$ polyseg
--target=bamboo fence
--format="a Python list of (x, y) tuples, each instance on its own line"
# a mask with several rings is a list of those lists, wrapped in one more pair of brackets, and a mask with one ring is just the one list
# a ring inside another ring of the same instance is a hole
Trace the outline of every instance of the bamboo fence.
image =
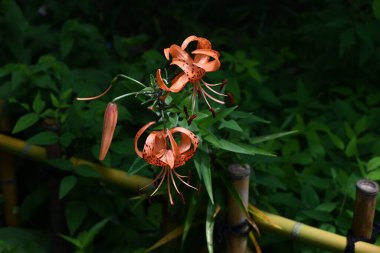
[[(267, 231), (312, 245), (335, 252), (343, 252), (346, 245), (346, 237), (342, 236), (316, 228), (273, 214), (264, 212), (267, 218), (263, 219), (261, 214), (254, 214), (255, 220), (260, 229)], [(151, 180), (142, 176), (130, 175), (120, 170), (113, 168), (108, 168), (98, 164), (74, 157), (71, 157), (70, 160), (75, 166), (83, 164), (90, 166), (101, 174), (103, 180), (120, 186), (133, 191), (137, 191), (140, 186), (149, 184)], [(44, 148), (30, 144), (18, 139), (4, 134), (0, 134), (0, 149), (30, 158), (39, 161), (47, 161), (46, 151)], [(380, 253), (380, 247), (375, 245), (363, 242), (356, 242), (356, 253)]]

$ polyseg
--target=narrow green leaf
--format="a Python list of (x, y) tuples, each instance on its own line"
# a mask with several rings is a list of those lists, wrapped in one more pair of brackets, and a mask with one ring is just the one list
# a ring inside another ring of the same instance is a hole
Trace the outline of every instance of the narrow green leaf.
[(243, 143), (228, 141), (224, 139), (217, 139), (215, 135), (208, 133), (206, 137), (204, 137), (204, 141), (205, 140), (211, 144), (216, 148), (218, 148), (236, 153), (246, 154), (251, 155), (258, 155), (275, 156), (275, 155), (271, 153), (261, 149), (255, 147), (251, 145), (248, 145)]
[(201, 199), (197, 194), (193, 194), (188, 209), (184, 226), (182, 238), (182, 248), (185, 242), (189, 231), (193, 223), (194, 218), (197, 211), (201, 202), (200, 199)]
[(73, 47), (74, 43), (74, 38), (70, 36), (68, 36), (62, 35), (60, 39), (60, 50), (62, 58), (64, 58), (69, 54)]
[(148, 165), (148, 163), (144, 162), (146, 161), (140, 158), (141, 157), (136, 157), (135, 161), (133, 163), (129, 168), (127, 172), (129, 176), (135, 174), (144, 168), (146, 168)]
[(17, 121), (12, 131), (12, 134), (14, 134), (26, 129), (30, 127), (36, 123), (39, 119), (39, 118), (38, 114), (34, 113), (29, 113), (20, 117)]
[[(212, 186), (211, 167), (210, 158), (207, 153), (202, 150), (199, 150), (196, 155), (196, 159), (194, 159), (195, 166), (203, 181), (205, 185), (205, 187), (210, 198), (212, 204), (214, 204), (214, 202)], [(203, 147), (207, 149), (207, 148), (206, 144), (203, 144)]]
[(103, 229), (110, 219), (111, 218), (107, 218), (97, 223), (92, 227), (90, 229), (84, 236), (83, 245), (85, 249), (94, 239), (97, 234)]
[(264, 136), (255, 137), (251, 139), (250, 143), (252, 144), (256, 144), (267, 141), (273, 140), (275, 139), (284, 137), (290, 135), (298, 133), (298, 130), (292, 130), (294, 131), (290, 131), (273, 134)]
[(206, 231), (206, 235), (207, 247), (209, 253), (213, 253), (213, 236), (215, 219), (214, 219), (213, 215), (215, 211), (216, 208), (210, 201), (207, 208), (207, 214), (205, 227)]
[(43, 131), (45, 132), (41, 132), (33, 136), (27, 140), (27, 143), (37, 145), (48, 145), (52, 144), (57, 143), (57, 142), (59, 138), (57, 134), (53, 132), (49, 131)]
[(67, 176), (61, 180), (59, 192), (59, 198), (61, 199), (65, 196), (73, 189), (77, 182), (77, 177), (73, 176), (69, 175), (71, 176)]
[(221, 124), (219, 125), (219, 129), (226, 128), (237, 131), (238, 132), (243, 132), (243, 130), (238, 123), (234, 120), (222, 120)]
[[(84, 202), (80, 201), (71, 201), (67, 203), (65, 213), (68, 227), (71, 235), (73, 235), (82, 223), (88, 212), (88, 210), (87, 206)], [(84, 245), (83, 242), (82, 245)]]
[(60, 236), (64, 239), (69, 242), (75, 246), (80, 249), (84, 248), (83, 247), (81, 243), (78, 239), (74, 238), (64, 235), (61, 234)]

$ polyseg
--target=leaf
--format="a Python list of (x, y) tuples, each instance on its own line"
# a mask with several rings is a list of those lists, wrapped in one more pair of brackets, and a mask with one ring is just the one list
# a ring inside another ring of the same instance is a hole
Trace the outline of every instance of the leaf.
[(357, 146), (357, 140), (355, 136), (353, 137), (352, 137), (347, 146), (346, 151), (345, 149), (345, 154), (349, 157), (351, 157), (356, 154), (357, 154), (357, 149), (356, 144)]
[(378, 20), (380, 21), (380, 0), (374, 0), (372, 4), (373, 11)]
[(24, 130), (34, 125), (39, 119), (39, 115), (33, 112), (34, 113), (29, 113), (20, 117), (17, 121), (12, 131), (12, 134), (14, 134)]
[(70, 175), (65, 177), (61, 180), (59, 192), (59, 198), (61, 199), (65, 196), (73, 189), (77, 182), (77, 177)]
[(127, 172), (129, 176), (135, 174), (144, 168), (148, 166), (148, 163), (144, 162), (146, 161), (137, 156), (135, 160), (131, 166), (129, 168)]
[(368, 160), (367, 167), (367, 172), (370, 171), (377, 169), (380, 169), (380, 156), (372, 158), (369, 162)]
[(255, 137), (250, 140), (250, 143), (253, 144), (257, 144), (262, 142), (269, 141), (280, 138), (290, 135), (295, 134), (299, 132), (298, 130), (292, 130), (294, 131), (290, 131), (273, 134), (268, 135), (264, 136)]
[(205, 140), (212, 144), (214, 147), (229, 151), (236, 153), (246, 154), (251, 155), (260, 155), (275, 156), (275, 155), (264, 150), (245, 144), (237, 142), (234, 142), (228, 141), (224, 139), (217, 139), (215, 135), (208, 133), (208, 135), (203, 139)]
[(153, 245), (146, 250), (145, 252), (150, 252), (162, 246), (179, 237), (183, 232), (183, 226), (179, 226), (168, 233), (160, 239)]
[(26, 141), (27, 143), (37, 145), (48, 145), (52, 144), (57, 143), (59, 138), (57, 134), (51, 131), (43, 131), (45, 132), (41, 132), (33, 136)]
[[(197, 153), (196, 157), (197, 157), (194, 161), (195, 166), (199, 174), (205, 185), (208, 194), (212, 204), (214, 204), (214, 202), (212, 186), (211, 169), (210, 158), (207, 153), (200, 149)], [(203, 143), (203, 145), (207, 150), (207, 145)]]
[(378, 181), (376, 180), (380, 180), (380, 170), (374, 170), (376, 171), (372, 171), (367, 175), (368, 179)]
[(87, 206), (84, 202), (80, 201), (71, 201), (67, 203), (65, 212), (67, 223), (69, 230), (70, 233), (72, 236), (82, 223), (88, 212), (88, 210)]
[(201, 202), (200, 199), (201, 199), (197, 194), (193, 194), (188, 209), (184, 226), (182, 238), (182, 248), (183, 246), (185, 241), (188, 233), (193, 223), (194, 218), (197, 211)]
[(111, 218), (107, 218), (97, 223), (91, 228), (90, 229), (87, 233), (85, 233), (83, 241), (83, 247), (85, 248), (93, 241), (95, 237), (104, 227), (108, 222), (110, 219)]
[(60, 39), (60, 50), (62, 58), (64, 58), (69, 54), (73, 47), (74, 43), (74, 38), (70, 36), (64, 35), (62, 35)]
[(75, 246), (80, 249), (83, 249), (83, 247), (81, 243), (78, 239), (74, 238), (64, 235), (60, 234), (60, 238), (61, 237)]
[(38, 92), (33, 102), (33, 103), (32, 107), (34, 111), (38, 114), (40, 114), (45, 107), (46, 103), (46, 102), (41, 99), (41, 95), (40, 92)]
[(213, 244), (214, 246), (213, 240), (213, 236), (215, 219), (214, 219), (213, 215), (216, 209), (215, 205), (213, 205), (210, 201), (207, 208), (206, 224), (205, 225), (206, 234), (207, 248), (209, 253), (213, 253)]
[(238, 132), (243, 132), (243, 130), (235, 120), (222, 120), (220, 125), (218, 129), (226, 128), (237, 131)]

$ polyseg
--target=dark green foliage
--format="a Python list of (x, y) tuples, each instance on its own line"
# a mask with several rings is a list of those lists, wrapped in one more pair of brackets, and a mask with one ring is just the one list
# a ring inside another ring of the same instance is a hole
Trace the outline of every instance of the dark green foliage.
[[(224, 216), (226, 186), (218, 175), (232, 162), (246, 163), (252, 166), (250, 201), (261, 209), (344, 235), (351, 224), (356, 181), (361, 178), (380, 180), (380, 0), (346, 1), (171, 1), (92, 1), (26, 1), (0, 0), (0, 98), (9, 101), (11, 115), (15, 122), (12, 134), (33, 144), (44, 145), (59, 143), (65, 154), (96, 161), (99, 151), (104, 109), (111, 98), (135, 89), (132, 83), (121, 79), (105, 98), (87, 103), (76, 101), (76, 97), (92, 96), (101, 93), (119, 72), (147, 83), (158, 68), (168, 67), (162, 49), (174, 43), (179, 44), (191, 34), (208, 38), (221, 53), (222, 66), (220, 71), (206, 76), (206, 80), (219, 81), (228, 78), (227, 91), (233, 94), (237, 107), (220, 108), (214, 120), (207, 110), (200, 111), (191, 130), (198, 131), (203, 142), (195, 158), (178, 172), (192, 170), (192, 185), (203, 185), (200, 193), (183, 188), (187, 203), (183, 206), (179, 197), (175, 197), (176, 206), (169, 208), (165, 192), (148, 201), (145, 197), (99, 181), (100, 175), (84, 165), (74, 171), (70, 162), (58, 159), (50, 162), (51, 170), (38, 163), (20, 162), (18, 172), (21, 203), (19, 211), (23, 229), (0, 228), (0, 252), (50, 252), (49, 180), (54, 170), (60, 172), (59, 196), (64, 202), (68, 233), (62, 236), (73, 244), (78, 252), (142, 252), (169, 231), (179, 225), (186, 226), (181, 248), (185, 252), (198, 252), (211, 241), (214, 222), (212, 215), (216, 205), (220, 205)], [(141, 126), (156, 117), (134, 99), (123, 101), (119, 109), (119, 118), (111, 150), (102, 164), (149, 177), (157, 173), (135, 156), (133, 145), (134, 134)], [(263, 232), (259, 240), (265, 252), (324, 252)], [(47, 118), (55, 118), (62, 126), (58, 134), (47, 132), (42, 123)], [(167, 247), (160, 252), (178, 252), (179, 243)], [(184, 97), (174, 97), (179, 104)]]

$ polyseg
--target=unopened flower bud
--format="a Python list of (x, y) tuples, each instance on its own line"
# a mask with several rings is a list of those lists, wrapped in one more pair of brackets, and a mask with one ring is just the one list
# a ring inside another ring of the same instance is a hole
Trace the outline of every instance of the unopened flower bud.
[(117, 122), (118, 114), (117, 105), (114, 103), (108, 103), (104, 116), (103, 128), (101, 144), (100, 152), (99, 156), (99, 160), (104, 160), (110, 146), (113, 136), (114, 132)]

